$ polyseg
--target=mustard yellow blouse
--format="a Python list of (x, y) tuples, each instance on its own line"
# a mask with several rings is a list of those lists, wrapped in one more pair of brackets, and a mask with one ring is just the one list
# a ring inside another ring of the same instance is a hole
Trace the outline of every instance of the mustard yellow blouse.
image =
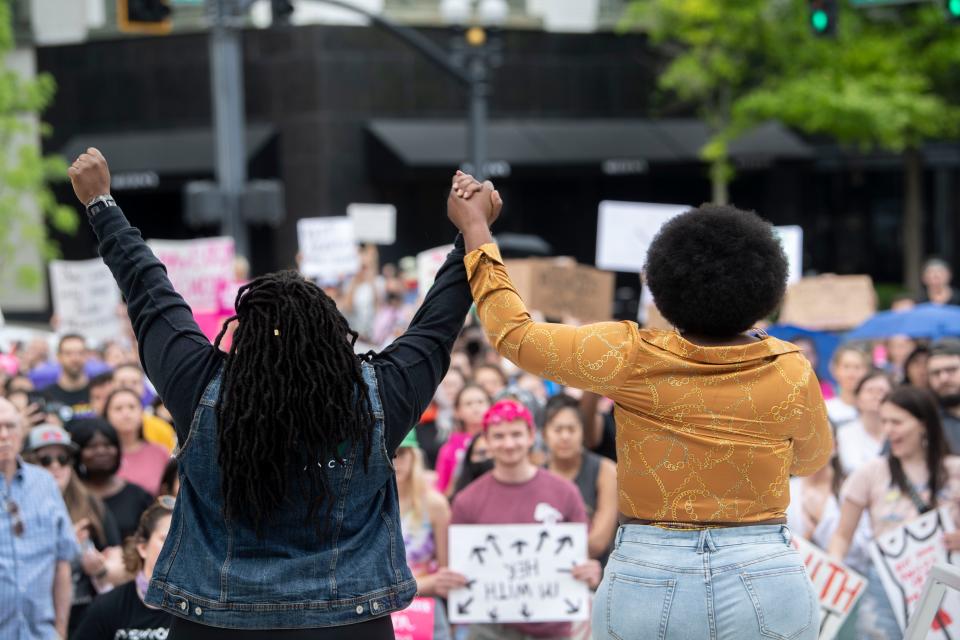
[(789, 476), (810, 474), (827, 464), (832, 451), (832, 437), (819, 385), (810, 365), (794, 345), (770, 337), (742, 346), (703, 347), (693, 344), (672, 331), (642, 330), (634, 322), (606, 322), (579, 327), (533, 322), (506, 271), (497, 247), (488, 243), (465, 257), (468, 278), (484, 330), (498, 352), (525, 370), (561, 384), (594, 391), (614, 400), (617, 432), (619, 510), (627, 517), (659, 522), (696, 524), (757, 522), (784, 517), (789, 500)]

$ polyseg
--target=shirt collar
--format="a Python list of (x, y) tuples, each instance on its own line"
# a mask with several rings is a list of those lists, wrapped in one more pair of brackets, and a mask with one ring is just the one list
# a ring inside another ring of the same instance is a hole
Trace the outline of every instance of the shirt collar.
[(733, 364), (763, 359), (800, 351), (799, 347), (787, 342), (765, 335), (759, 340), (748, 344), (732, 346), (701, 346), (684, 339), (677, 331), (649, 330), (642, 333), (644, 341), (655, 347), (668, 352), (684, 360), (705, 364)]

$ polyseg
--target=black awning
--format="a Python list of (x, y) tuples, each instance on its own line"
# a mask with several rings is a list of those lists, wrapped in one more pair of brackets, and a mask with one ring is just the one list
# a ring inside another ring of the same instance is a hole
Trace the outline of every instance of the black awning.
[[(98, 134), (83, 134), (70, 138), (60, 152), (70, 162), (90, 147), (97, 147), (109, 161), (111, 172), (116, 173), (153, 172), (159, 175), (179, 174), (188, 175), (213, 173), (215, 168), (215, 142), (212, 128), (187, 128)], [(248, 159), (254, 157), (267, 143), (275, 133), (273, 125), (248, 125), (246, 132), (246, 151)]]
[[(582, 120), (500, 120), (490, 122), (488, 134), (488, 157), (491, 162), (505, 161), (514, 166), (545, 166), (593, 164), (619, 160), (635, 160), (650, 163), (698, 162), (700, 150), (709, 138), (709, 127), (697, 120)], [(459, 120), (388, 119), (371, 121), (368, 125), (369, 132), (408, 167), (447, 167), (460, 163), (467, 155), (467, 133), (465, 121)], [(734, 160), (804, 159), (813, 157), (813, 151), (804, 141), (780, 124), (771, 122), (752, 130), (730, 146)]]

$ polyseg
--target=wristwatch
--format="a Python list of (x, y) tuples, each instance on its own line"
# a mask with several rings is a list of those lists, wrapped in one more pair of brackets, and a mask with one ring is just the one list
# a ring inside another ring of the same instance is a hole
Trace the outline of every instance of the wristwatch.
[(117, 204), (111, 195), (107, 194), (98, 196), (93, 199), (86, 205), (87, 217), (92, 218), (102, 211)]

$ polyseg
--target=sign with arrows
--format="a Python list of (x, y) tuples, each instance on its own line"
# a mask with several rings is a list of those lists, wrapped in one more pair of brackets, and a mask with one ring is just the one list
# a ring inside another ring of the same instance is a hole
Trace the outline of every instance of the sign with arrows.
[(469, 582), (465, 588), (453, 591), (449, 595), (449, 614), (452, 623), (500, 623), (578, 621), (589, 617), (589, 591), (584, 583), (573, 579), (571, 572), (573, 567), (587, 560), (587, 526), (579, 523), (557, 524), (489, 525), (452, 525), (449, 530), (449, 564), (451, 569), (466, 576)]

